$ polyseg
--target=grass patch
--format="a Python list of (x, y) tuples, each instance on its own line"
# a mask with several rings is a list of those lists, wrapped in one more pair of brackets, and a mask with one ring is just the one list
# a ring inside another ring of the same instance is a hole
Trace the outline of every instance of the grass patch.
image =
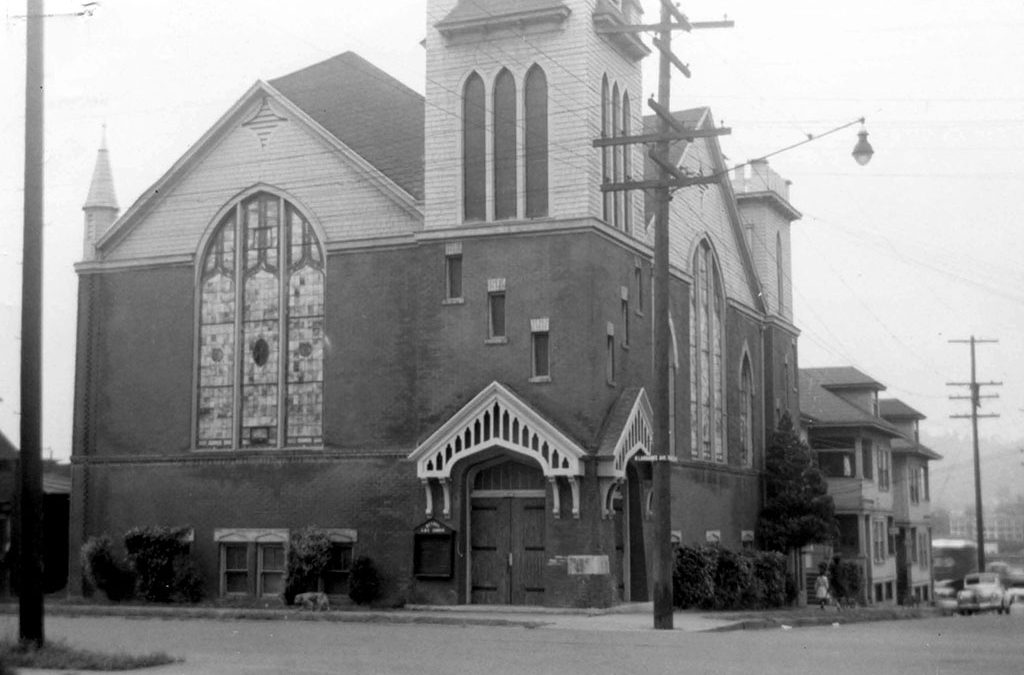
[(11, 672), (12, 667), (25, 668), (68, 670), (123, 671), (169, 664), (181, 661), (162, 652), (142, 655), (134, 655), (123, 653), (102, 653), (71, 647), (60, 641), (47, 641), (42, 648), (36, 648), (32, 645), (24, 645), (9, 638), (0, 640), (0, 675)]

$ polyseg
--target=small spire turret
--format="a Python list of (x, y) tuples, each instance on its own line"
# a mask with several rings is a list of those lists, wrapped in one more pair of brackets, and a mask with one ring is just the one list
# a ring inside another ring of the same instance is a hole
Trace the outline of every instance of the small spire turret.
[(95, 243), (119, 216), (119, 208), (115, 194), (106, 136), (106, 127), (104, 123), (101, 144), (99, 149), (87, 198), (82, 208), (85, 213), (84, 260), (95, 260)]

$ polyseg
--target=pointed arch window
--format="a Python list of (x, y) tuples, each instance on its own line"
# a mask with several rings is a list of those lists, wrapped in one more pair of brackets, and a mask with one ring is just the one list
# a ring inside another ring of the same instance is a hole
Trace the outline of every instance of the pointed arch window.
[(708, 241), (704, 239), (697, 248), (693, 262), (693, 287), (691, 291), (690, 336), (690, 373), (691, 453), (695, 460), (725, 462), (724, 433), (724, 379), (723, 356), (724, 326), (724, 300), (718, 264)]
[[(613, 85), (611, 104), (612, 117), (611, 121), (613, 137), (619, 137), (621, 130), (620, 117), (621, 113), (620, 100), (620, 91), (617, 83)], [(614, 146), (612, 160), (612, 180), (616, 183), (621, 182), (622, 174), (622, 146)], [(622, 200), (620, 191), (613, 192), (612, 223), (613, 227), (621, 228), (622, 223), (621, 210)]]
[[(612, 136), (611, 119), (611, 99), (608, 79), (606, 75), (602, 77), (601, 104), (601, 134), (604, 139)], [(606, 183), (611, 182), (612, 149), (608, 147), (601, 148), (602, 156), (602, 181)], [(607, 223), (611, 223), (612, 199), (612, 193), (607, 192), (603, 194), (602, 218)]]
[[(622, 193), (623, 205), (623, 230), (629, 235), (632, 231), (632, 191), (626, 191)], [(628, 137), (631, 133), (631, 120), (630, 99), (628, 92), (624, 92), (622, 99), (622, 135)], [(630, 146), (624, 146), (623, 153), (623, 180), (632, 180), (632, 151)]]
[(463, 106), (463, 202), (464, 221), (481, 221), (486, 219), (486, 167), (485, 88), (482, 78), (475, 72), (469, 76), (464, 87)]
[(744, 354), (740, 374), (740, 406), (739, 415), (741, 460), (741, 465), (745, 467), (751, 467), (753, 463), (753, 449), (754, 435), (753, 431), (754, 409), (754, 397), (752, 372), (749, 355)]
[(776, 241), (776, 268), (777, 282), (778, 310), (780, 315), (785, 314), (785, 282), (783, 252), (781, 234), (777, 232)]
[(533, 65), (527, 73), (524, 86), (525, 130), (524, 148), (525, 160), (525, 214), (527, 219), (548, 216), (548, 97), (546, 76), (541, 66)]
[(196, 447), (205, 448), (306, 446), (322, 444), (324, 283), (324, 257), (312, 226), (293, 205), (276, 195), (263, 192), (237, 203), (219, 223), (202, 257), (199, 295), (198, 372)]
[(493, 134), (494, 176), (494, 220), (511, 219), (517, 217), (517, 174), (516, 87), (512, 74), (506, 69), (501, 70), (495, 80), (494, 89)]

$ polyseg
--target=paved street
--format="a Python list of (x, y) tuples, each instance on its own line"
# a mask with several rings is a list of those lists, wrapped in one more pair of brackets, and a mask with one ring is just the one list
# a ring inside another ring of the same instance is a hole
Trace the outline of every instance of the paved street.
[[(264, 673), (487, 673), (491, 675), (534, 673), (584, 674), (645, 672), (730, 673), (951, 673), (1020, 673), (1024, 665), (1019, 639), (1024, 629), (1024, 615), (1007, 616), (951, 617), (803, 628), (705, 633), (643, 630), (613, 631), (600, 622), (587, 629), (585, 621), (537, 628), (445, 625), (274, 621), (132, 619), (105, 617), (48, 617), (48, 637), (91, 648), (135, 652), (161, 650), (185, 658), (184, 663), (143, 671), (154, 675)], [(0, 628), (11, 634), (16, 630), (16, 616), (2, 616)]]

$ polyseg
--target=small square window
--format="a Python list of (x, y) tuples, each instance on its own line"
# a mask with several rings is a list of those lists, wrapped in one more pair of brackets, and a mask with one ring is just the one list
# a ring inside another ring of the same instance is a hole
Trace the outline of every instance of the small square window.
[(491, 339), (506, 338), (505, 291), (499, 292), (492, 292), (488, 294), (488, 310), (489, 332), (488, 337)]
[(450, 254), (445, 256), (446, 300), (452, 300), (460, 299), (463, 297), (462, 284), (462, 253)]
[(550, 378), (550, 370), (549, 331), (545, 330), (543, 331), (536, 331), (532, 333), (532, 378)]

